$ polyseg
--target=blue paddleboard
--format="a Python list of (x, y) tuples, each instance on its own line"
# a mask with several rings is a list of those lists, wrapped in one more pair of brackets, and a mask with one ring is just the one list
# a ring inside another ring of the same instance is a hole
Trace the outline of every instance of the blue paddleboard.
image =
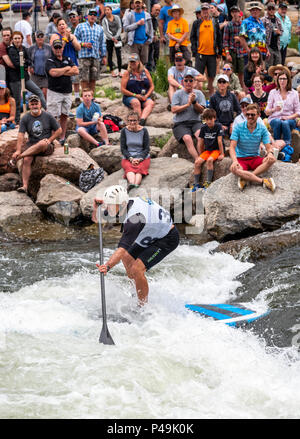
[(233, 304), (235, 305), (227, 304), (186, 304), (185, 307), (191, 311), (196, 312), (205, 317), (209, 317), (213, 318), (217, 322), (221, 322), (226, 324), (230, 326), (236, 326), (241, 323), (243, 324), (252, 322), (270, 313), (268, 312), (270, 311), (258, 312), (251, 309), (247, 308), (241, 304)]

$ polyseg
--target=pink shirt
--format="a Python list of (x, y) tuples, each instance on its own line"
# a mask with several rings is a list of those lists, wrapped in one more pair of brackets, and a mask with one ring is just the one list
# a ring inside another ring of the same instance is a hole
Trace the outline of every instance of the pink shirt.
[(298, 94), (296, 90), (292, 90), (288, 92), (285, 100), (283, 100), (279, 90), (275, 89), (272, 89), (269, 94), (266, 110), (271, 110), (275, 108), (277, 103), (281, 101), (283, 102), (283, 107), (281, 111), (276, 111), (269, 116), (268, 119), (269, 122), (274, 119), (281, 119), (285, 116), (290, 116), (296, 113), (300, 116), (300, 106)]

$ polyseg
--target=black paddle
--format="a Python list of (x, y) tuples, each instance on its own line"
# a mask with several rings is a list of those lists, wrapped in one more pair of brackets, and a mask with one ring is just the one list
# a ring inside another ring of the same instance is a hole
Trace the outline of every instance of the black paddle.
[[(103, 324), (99, 339), (99, 343), (110, 345), (114, 345), (115, 344), (109, 332), (107, 325), (106, 305), (105, 294), (105, 285), (104, 274), (100, 272), (101, 299), (102, 303), (102, 314)], [(99, 205), (98, 210), (98, 216), (99, 238), (99, 251), (100, 265), (103, 265), (104, 258), (103, 255), (103, 242), (102, 235), (101, 212), (101, 208)]]

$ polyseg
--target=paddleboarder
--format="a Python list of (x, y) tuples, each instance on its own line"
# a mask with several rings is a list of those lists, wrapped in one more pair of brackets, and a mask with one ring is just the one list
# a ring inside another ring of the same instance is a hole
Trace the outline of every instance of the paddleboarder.
[(160, 262), (178, 246), (179, 242), (179, 234), (177, 229), (173, 223), (170, 213), (157, 203), (146, 197), (141, 197), (129, 198), (128, 194), (125, 188), (119, 185), (108, 187), (105, 191), (103, 197), (99, 194), (94, 200), (94, 205), (93, 220), (97, 223), (97, 209), (99, 204), (103, 204), (102, 209), (102, 217), (122, 224), (121, 229), (122, 235), (116, 250), (106, 263), (101, 265), (96, 264), (99, 270), (104, 275), (122, 260), (129, 278), (134, 280), (138, 299), (139, 305), (144, 305), (148, 300), (149, 286), (145, 274), (148, 270)]

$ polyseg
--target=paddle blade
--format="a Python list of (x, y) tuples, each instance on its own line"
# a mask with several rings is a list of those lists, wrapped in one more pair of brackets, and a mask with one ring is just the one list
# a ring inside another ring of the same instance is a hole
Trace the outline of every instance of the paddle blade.
[(99, 343), (102, 343), (106, 345), (113, 345), (115, 344), (110, 334), (107, 326), (103, 324), (99, 339)]

